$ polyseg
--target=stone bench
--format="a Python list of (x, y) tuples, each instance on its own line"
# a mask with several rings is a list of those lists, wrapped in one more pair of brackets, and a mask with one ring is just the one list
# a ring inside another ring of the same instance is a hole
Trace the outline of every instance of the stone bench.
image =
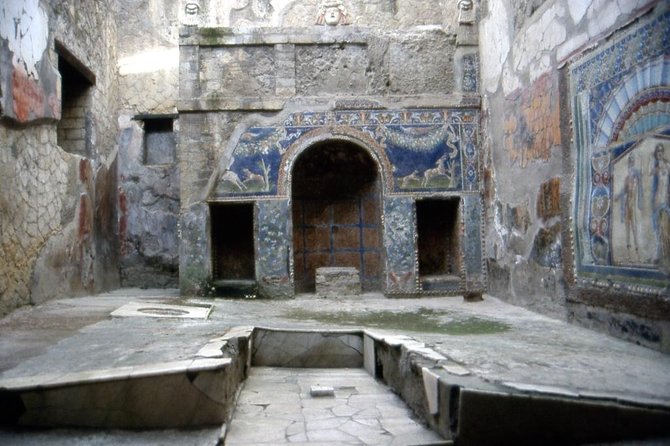
[(360, 275), (358, 269), (354, 267), (321, 267), (316, 269), (316, 294), (321, 297), (336, 297), (348, 295), (359, 295), (361, 291)]

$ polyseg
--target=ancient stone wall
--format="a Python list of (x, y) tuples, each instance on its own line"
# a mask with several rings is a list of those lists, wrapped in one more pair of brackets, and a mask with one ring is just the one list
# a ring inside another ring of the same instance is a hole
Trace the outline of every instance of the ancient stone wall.
[[(627, 77), (639, 79), (622, 88), (634, 97), (633, 87), (667, 90), (670, 77), (661, 68), (658, 85), (644, 84), (643, 73), (651, 73), (654, 58), (668, 58), (667, 25), (652, 25), (662, 20), (665, 3), (651, 1), (603, 2), (521, 1), (487, 3), (481, 12), (480, 40), (483, 57), (481, 66), (487, 214), (486, 255), (488, 262), (490, 292), (505, 299), (560, 318), (566, 318), (658, 349), (668, 349), (667, 300), (669, 277), (654, 264), (652, 252), (646, 260), (621, 253), (624, 236), (610, 231), (610, 225), (624, 235), (624, 226), (607, 214), (598, 225), (600, 238), (588, 229), (602, 208), (593, 203), (609, 203), (616, 191), (607, 182), (616, 170), (616, 163), (597, 162), (585, 153), (598, 153), (614, 141), (598, 142), (596, 132), (603, 115), (609, 120), (619, 120), (629, 98), (618, 95), (619, 106), (605, 109)], [(649, 116), (626, 141), (635, 141), (648, 132), (664, 132), (668, 124), (662, 97), (655, 95)], [(585, 124), (579, 110), (590, 110), (593, 117)], [(619, 247), (619, 260), (607, 247), (611, 243)], [(626, 157), (626, 149), (612, 150), (613, 157)], [(593, 194), (607, 196), (607, 200), (592, 199)], [(632, 42), (626, 50), (620, 41)], [(598, 78), (611, 80), (598, 85)], [(626, 175), (618, 173), (619, 182)]]
[(142, 2), (122, 0), (117, 2), (119, 69), (120, 102), (119, 123), (121, 128), (119, 138), (119, 198), (121, 261), (120, 268), (122, 285), (140, 287), (174, 287), (178, 285), (178, 255), (179, 171), (176, 159), (176, 132), (180, 129), (176, 115), (176, 103), (178, 92), (178, 42), (179, 12), (183, 2), (176, 0), (153, 0)]
[[(22, 305), (75, 294), (96, 292), (118, 286), (118, 256), (116, 198), (116, 49), (108, 43), (116, 41), (116, 23), (109, 14), (112, 5), (107, 1), (71, 3), (29, 1), (9, 2), (0, 11), (0, 197), (0, 315)], [(78, 105), (62, 104), (61, 78), (70, 79), (73, 74), (70, 67), (86, 79), (87, 89)], [(79, 115), (77, 128), (70, 127), (59, 133), (81, 141), (75, 150), (65, 150), (57, 129), (62, 115)]]
[[(325, 23), (324, 11), (321, 6), (324, 2), (320, 0), (237, 0), (233, 1), (221, 0), (192, 0), (183, 2), (185, 6), (190, 3), (190, 11), (197, 11), (191, 16), (182, 13), (183, 18), (201, 26), (246, 27), (250, 26), (263, 27), (302, 27)], [(357, 1), (345, 0), (340, 3), (341, 23), (360, 26), (371, 26), (388, 29), (408, 28), (429, 25), (437, 25), (454, 28), (456, 23), (451, 19), (458, 15), (458, 1), (441, 0), (437, 1), (423, 0), (381, 0)]]
[[(181, 213), (180, 285), (182, 292), (205, 294), (213, 291), (211, 234), (226, 227), (212, 228), (208, 206), (254, 202), (255, 267), (259, 293), (273, 297), (293, 296), (293, 271), (300, 262), (294, 259), (290, 174), (296, 157), (312, 144), (338, 140), (358, 146), (363, 157), (370, 156), (379, 167), (384, 194), (396, 194), (409, 211), (397, 216), (399, 226), (414, 226), (414, 204), (419, 197), (446, 198), (468, 194), (454, 219), (461, 225), (462, 215), (473, 214), (477, 223), (463, 237), (464, 249), (473, 254), (474, 262), (458, 261), (464, 270), (455, 272), (456, 289), (482, 289), (485, 279), (481, 261), (481, 214), (478, 140), (479, 76), (476, 21), (477, 11), (473, 2), (439, 2), (343, 2), (329, 13), (320, 7), (334, 2), (308, 1), (265, 2), (261, 1), (231, 2), (199, 1), (185, 8), (180, 38), (179, 113), (180, 117), (179, 150)], [(415, 251), (416, 235), (411, 231), (399, 250), (394, 251), (376, 280), (390, 292), (414, 294), (420, 291)], [(364, 258), (368, 249), (379, 249), (382, 231), (377, 230), (378, 241), (355, 245), (355, 255)]]

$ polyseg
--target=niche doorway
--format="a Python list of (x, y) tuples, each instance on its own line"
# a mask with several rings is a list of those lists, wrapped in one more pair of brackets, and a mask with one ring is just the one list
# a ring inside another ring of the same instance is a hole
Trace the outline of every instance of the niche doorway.
[(381, 183), (379, 167), (373, 158), (361, 147), (347, 141), (326, 141), (315, 145), (305, 150), (294, 163), (291, 188), (292, 206), (295, 293), (314, 293), (316, 268), (329, 266), (354, 267), (360, 272), (362, 291), (381, 291)]
[(253, 293), (255, 281), (254, 232), (254, 203), (217, 203), (210, 205), (212, 252), (212, 265), (214, 284), (217, 295), (230, 295), (235, 296)]
[(422, 291), (457, 291), (461, 286), (462, 267), (460, 243), (459, 206), (460, 198), (446, 198), (444, 199), (422, 199), (416, 201), (416, 221), (418, 240), (419, 275)]

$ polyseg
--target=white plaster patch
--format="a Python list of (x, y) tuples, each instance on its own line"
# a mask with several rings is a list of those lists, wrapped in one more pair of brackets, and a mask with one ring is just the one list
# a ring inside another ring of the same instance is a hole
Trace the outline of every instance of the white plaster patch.
[(589, 34), (592, 38), (603, 33), (613, 25), (614, 25), (621, 12), (618, 2), (616, 2), (609, 0), (594, 0), (588, 11), (588, 16), (589, 20), (588, 29)]
[(512, 92), (521, 87), (521, 81), (519, 77), (513, 71), (509, 66), (504, 66), (502, 84), (503, 88), (503, 92), (505, 96), (509, 95)]
[[(523, 72), (535, 61), (542, 57), (545, 52), (553, 50), (565, 41), (567, 35), (565, 27), (559, 20), (565, 13), (565, 9), (561, 6), (557, 4), (543, 13), (539, 20), (529, 26), (525, 32), (520, 34), (515, 40), (514, 49), (514, 66), (517, 71)], [(537, 77), (544, 73), (535, 73)]]
[(540, 58), (532, 62), (530, 66), (529, 79), (531, 84), (544, 74), (549, 71), (552, 67), (550, 57), (548, 53), (544, 53)]
[(158, 47), (120, 58), (119, 63), (119, 72), (121, 76), (132, 74), (136, 74), (149, 73), (164, 70), (178, 69), (179, 59), (179, 48), (166, 48)]
[(131, 302), (115, 310), (110, 314), (115, 317), (136, 317), (140, 316), (144, 317), (173, 318), (207, 319), (213, 307), (212, 305), (204, 306), (194, 306), (172, 305), (144, 302)]
[(574, 23), (578, 24), (584, 16), (591, 2), (590, 0), (568, 0), (567, 3), (568, 9)]
[(496, 92), (503, 66), (507, 59), (511, 44), (509, 39), (510, 31), (510, 27), (508, 13), (504, 2), (489, 2), (490, 11), (488, 16), (482, 20), (482, 24), (480, 28), (480, 36), (481, 53), (487, 56), (481, 58), (482, 85), (485, 90), (491, 93)]
[(587, 33), (581, 33), (569, 39), (557, 48), (557, 54), (556, 58), (559, 63), (563, 61), (579, 48), (588, 42), (589, 38)]
[(626, 14), (630, 13), (647, 5), (651, 5), (655, 0), (636, 0), (638, 1), (630, 0), (618, 0), (619, 7), (622, 14)]
[(10, 50), (13, 54), (13, 66), (18, 67), (23, 67), (28, 75), (37, 80), (39, 76), (37, 67), (47, 46), (48, 38), (48, 19), (45, 11), (40, 8), (38, 0), (4, 1), (0, 7), (0, 38), (6, 39)]

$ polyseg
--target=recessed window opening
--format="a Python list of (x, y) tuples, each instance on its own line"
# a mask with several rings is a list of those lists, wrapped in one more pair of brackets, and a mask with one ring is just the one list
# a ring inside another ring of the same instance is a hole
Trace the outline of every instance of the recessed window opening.
[(157, 117), (155, 118), (147, 118), (143, 119), (144, 135), (144, 143), (143, 164), (148, 165), (172, 164), (175, 162), (176, 148), (176, 141), (173, 129), (174, 118)]
[(460, 276), (461, 266), (459, 242), (459, 198), (450, 198), (448, 199), (425, 199), (416, 201), (416, 210), (418, 241), (419, 273), (420, 278), (425, 278), (449, 280), (457, 280)]
[(93, 149), (91, 145), (92, 121), (90, 115), (92, 88), (95, 82), (95, 77), (61, 45), (57, 44), (56, 48), (58, 53), (58, 68), (61, 75), (61, 119), (57, 127), (57, 144), (66, 151), (72, 153), (83, 156), (90, 156)]
[(212, 204), (210, 208), (213, 270), (214, 280), (253, 280), (255, 276), (253, 221), (253, 203), (235, 203), (233, 204)]

